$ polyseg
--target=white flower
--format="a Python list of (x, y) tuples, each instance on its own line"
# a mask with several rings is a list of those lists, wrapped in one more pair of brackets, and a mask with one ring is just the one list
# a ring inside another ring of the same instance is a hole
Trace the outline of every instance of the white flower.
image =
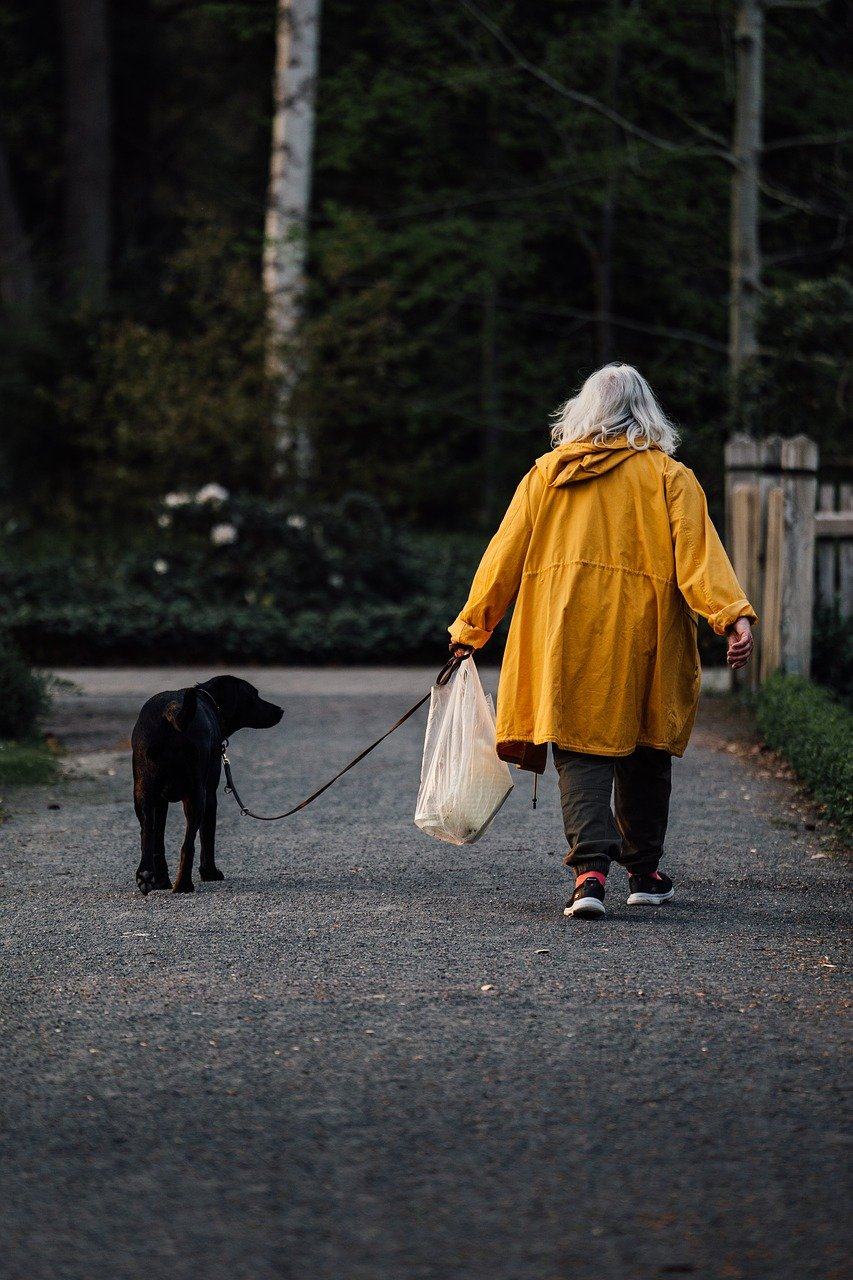
[(223, 546), (233, 544), (237, 539), (237, 530), (233, 525), (225, 523), (221, 523), (212, 527), (210, 535), (211, 542), (217, 546)]
[(172, 524), (172, 516), (165, 512), (158, 515), (157, 523), (160, 528), (169, 528)]
[(195, 496), (195, 503), (201, 505), (210, 503), (213, 504), (219, 504), (225, 501), (229, 496), (228, 491), (222, 486), (216, 483), (208, 483), (197, 492)]
[(297, 514), (292, 514), (287, 517), (286, 521), (287, 527), (297, 530), (303, 530), (306, 526), (306, 519), (304, 516)]
[(337, 573), (332, 573), (328, 579), (329, 585), (336, 589), (342, 587), (344, 583), (343, 576)]
[(157, 558), (153, 563), (153, 568), (156, 573), (161, 575), (167, 573), (169, 569), (169, 564), (164, 558)]
[(177, 491), (166, 494), (163, 500), (163, 504), (169, 508), (178, 508), (189, 504), (192, 500), (191, 495), (184, 491)]

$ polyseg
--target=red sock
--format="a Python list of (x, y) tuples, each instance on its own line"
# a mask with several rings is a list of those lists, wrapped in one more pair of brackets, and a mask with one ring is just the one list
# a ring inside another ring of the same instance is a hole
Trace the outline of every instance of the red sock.
[(603, 887), (606, 885), (606, 874), (597, 871), (591, 870), (579, 874), (576, 879), (576, 887), (590, 877), (597, 878)]

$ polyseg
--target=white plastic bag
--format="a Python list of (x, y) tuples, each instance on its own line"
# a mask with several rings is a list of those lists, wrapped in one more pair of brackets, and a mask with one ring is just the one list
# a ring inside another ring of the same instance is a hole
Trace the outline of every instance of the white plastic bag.
[(510, 794), (513, 784), (509, 768), (497, 755), (494, 704), (484, 691), (472, 657), (467, 658), (446, 686), (434, 685), (431, 692), (419, 791), (414, 821), (420, 829), (437, 839), (458, 845), (471, 844), (481, 837)]

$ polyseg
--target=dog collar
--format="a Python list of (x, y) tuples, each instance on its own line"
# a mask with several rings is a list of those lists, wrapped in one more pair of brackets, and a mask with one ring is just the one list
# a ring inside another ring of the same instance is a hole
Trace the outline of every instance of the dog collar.
[(213, 708), (219, 722), (220, 732), (222, 728), (222, 713), (218, 703), (210, 692), (199, 684), (196, 684), (195, 689), (206, 698), (208, 699)]

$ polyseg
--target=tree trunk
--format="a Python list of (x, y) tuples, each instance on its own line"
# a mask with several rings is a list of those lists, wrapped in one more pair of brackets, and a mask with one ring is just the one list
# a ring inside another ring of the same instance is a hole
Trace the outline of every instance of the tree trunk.
[(736, 101), (734, 135), (734, 164), (732, 185), (730, 251), (729, 364), (732, 406), (737, 416), (742, 415), (744, 375), (755, 361), (758, 349), (757, 332), (759, 294), (761, 279), (759, 186), (762, 139), (764, 0), (738, 0), (735, 24), (736, 74)]
[[(620, 143), (620, 129), (614, 122), (609, 125), (610, 166), (603, 194), (599, 239), (596, 253), (595, 270), (596, 309), (598, 314), (597, 331), (598, 358), (601, 364), (612, 362), (615, 352), (615, 343), (612, 316), (614, 308), (614, 258), (621, 161), (615, 160)], [(605, 84), (605, 101), (612, 111), (617, 111), (619, 104), (619, 79), (621, 71), (622, 49), (621, 39), (614, 39), (608, 60)], [(610, 11), (611, 21), (618, 24), (622, 11), (621, 0), (611, 0)]]
[(32, 306), (36, 292), (36, 282), (28, 242), (14, 193), (9, 158), (5, 147), (0, 139), (0, 300), (4, 305), (25, 310)]
[(498, 461), (500, 450), (500, 416), (497, 339), (498, 283), (496, 271), (492, 268), (489, 273), (484, 291), (482, 304), (481, 345), (481, 409), (483, 416), (483, 474), (482, 509), (484, 524), (489, 528), (495, 519), (496, 509)]
[(64, 46), (64, 88), (65, 128), (64, 151), (66, 207), (65, 212), (65, 245), (69, 287), (92, 303), (102, 306), (108, 290), (111, 243), (111, 128), (110, 73), (107, 0), (62, 0), (61, 11)]
[(321, 0), (279, 0), (270, 173), (263, 259), (263, 285), (267, 300), (269, 331), (268, 368), (277, 385), (276, 427), (281, 455), (292, 455), (298, 479), (307, 480), (313, 468), (313, 449), (306, 423), (295, 422), (289, 408), (298, 371), (292, 348), (301, 314), (311, 189), (315, 94), (319, 44)]

